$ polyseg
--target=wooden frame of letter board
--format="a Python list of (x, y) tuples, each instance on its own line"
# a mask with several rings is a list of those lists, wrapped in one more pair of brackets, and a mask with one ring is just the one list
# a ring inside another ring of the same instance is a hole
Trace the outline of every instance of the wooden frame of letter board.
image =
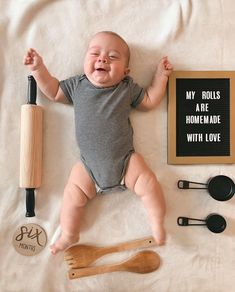
[[(168, 90), (168, 164), (209, 164), (216, 163), (220, 164), (227, 163), (235, 163), (235, 71), (173, 71), (169, 79)], [(222, 78), (230, 79), (230, 156), (177, 156), (176, 153), (176, 101), (177, 97), (176, 94), (176, 78), (184, 79), (184, 78), (188, 79), (195, 78), (203, 79)]]

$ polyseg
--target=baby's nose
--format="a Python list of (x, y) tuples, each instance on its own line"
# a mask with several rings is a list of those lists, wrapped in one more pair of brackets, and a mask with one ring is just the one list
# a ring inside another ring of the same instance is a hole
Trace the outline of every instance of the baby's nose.
[(108, 63), (108, 61), (107, 57), (103, 56), (100, 56), (98, 61), (104, 63)]

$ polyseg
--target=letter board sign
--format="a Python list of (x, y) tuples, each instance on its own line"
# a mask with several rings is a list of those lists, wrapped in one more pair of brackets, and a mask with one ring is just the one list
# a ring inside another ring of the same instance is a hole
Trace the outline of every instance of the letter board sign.
[(168, 122), (168, 164), (196, 164), (219, 163), (235, 163), (235, 99), (235, 72), (231, 71), (173, 71), (169, 79)]

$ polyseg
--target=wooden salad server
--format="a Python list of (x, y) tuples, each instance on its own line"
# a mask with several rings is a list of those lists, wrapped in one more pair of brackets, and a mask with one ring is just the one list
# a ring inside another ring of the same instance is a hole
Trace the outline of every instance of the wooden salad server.
[(129, 250), (139, 248), (147, 248), (156, 245), (156, 243), (153, 237), (148, 237), (146, 238), (140, 239), (118, 244), (113, 246), (105, 247), (99, 247), (88, 245), (79, 244), (71, 247), (66, 250), (65, 252), (64, 259), (67, 263), (69, 267), (74, 269), (77, 268), (86, 267), (92, 263), (99, 258), (107, 254), (117, 252)]
[(72, 269), (68, 271), (69, 280), (70, 279), (74, 279), (88, 276), (106, 273), (110, 272), (121, 271), (125, 271), (137, 273), (149, 273), (154, 271), (158, 269), (160, 265), (160, 259), (159, 255), (155, 252), (153, 251), (149, 251), (145, 250), (138, 253), (133, 256), (127, 260), (118, 264), (114, 264), (90, 267), (78, 269)]

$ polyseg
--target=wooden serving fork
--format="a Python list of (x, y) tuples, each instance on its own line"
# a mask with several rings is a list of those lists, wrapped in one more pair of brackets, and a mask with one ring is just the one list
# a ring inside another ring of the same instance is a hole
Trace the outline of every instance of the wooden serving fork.
[(88, 266), (96, 260), (101, 257), (107, 254), (117, 252), (124, 251), (132, 249), (141, 248), (147, 248), (156, 245), (156, 243), (153, 238), (154, 237), (149, 237), (141, 239), (140, 239), (118, 244), (113, 246), (105, 247), (99, 247), (87, 245), (80, 244), (73, 246), (69, 248), (65, 251), (64, 260), (66, 261), (70, 268), (74, 269)]

